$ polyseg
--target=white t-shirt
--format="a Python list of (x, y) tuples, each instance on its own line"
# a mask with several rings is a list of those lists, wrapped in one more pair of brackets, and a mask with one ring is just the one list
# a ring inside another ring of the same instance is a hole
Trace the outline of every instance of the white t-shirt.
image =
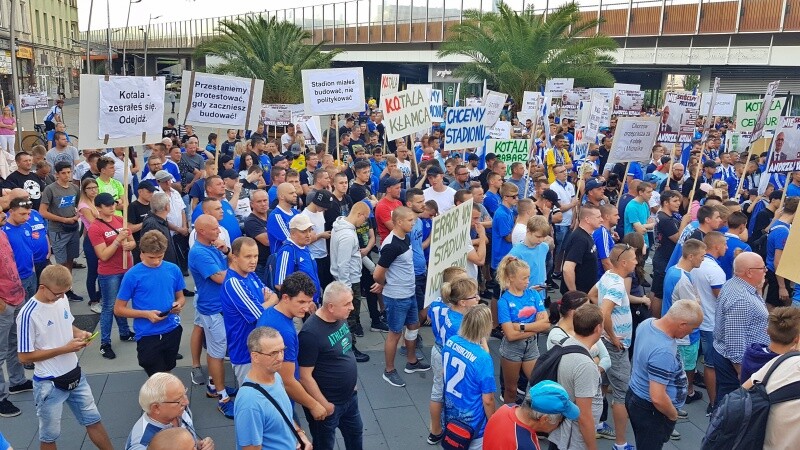
[[(223, 241), (230, 249), (231, 243), (229, 234), (227, 230), (223, 227), (219, 225), (220, 232), (219, 239)], [(195, 244), (196, 240), (196, 229), (193, 228), (190, 233), (189, 237), (189, 241), (190, 249)]]
[[(37, 350), (60, 348), (73, 339), (72, 325), (74, 320), (66, 296), (62, 296), (59, 300), (51, 304), (40, 302), (34, 297), (24, 304), (19, 313), (16, 320), (18, 339), (18, 352), (31, 352)], [(76, 352), (70, 352), (42, 361), (36, 361), (34, 373), (39, 378), (50, 378), (62, 375), (74, 369), (79, 364)]]
[[(479, 279), (478, 278), (478, 266), (466, 259), (466, 265), (465, 269), (466, 269), (467, 276), (475, 280)], [(468, 256), (470, 252), (476, 251), (470, 239), (467, 243), (465, 249)]]
[[(563, 187), (557, 180), (550, 185), (550, 188), (558, 194), (560, 204), (563, 205), (572, 201), (576, 194), (574, 186), (568, 181)], [(571, 226), (574, 213), (574, 208), (567, 211), (562, 211), (562, 222), (558, 225)]]
[(527, 224), (516, 223), (512, 231), (512, 245), (520, 243), (524, 243), (527, 231)]
[(694, 285), (700, 298), (701, 305), (703, 312), (703, 321), (699, 328), (702, 331), (713, 331), (715, 324), (715, 316), (717, 301), (717, 297), (712, 293), (712, 289), (719, 289), (726, 281), (726, 276), (724, 271), (719, 265), (715, 259), (709, 255), (705, 255), (704, 259), (700, 267), (694, 269), (690, 272), (692, 279)]
[[(114, 160), (115, 172), (113, 178), (124, 184), (124, 163), (123, 159), (118, 158), (113, 152), (109, 152), (106, 156), (110, 157)], [(132, 175), (130, 169), (132, 165), (129, 159), (128, 161), (129, 173), (129, 183), (133, 182), (132, 181)]]
[[(170, 211), (167, 216), (167, 222), (176, 227), (180, 227), (183, 226), (182, 219), (183, 218), (182, 213), (186, 208), (181, 195), (176, 189), (170, 189), (169, 195), (170, 203)], [(172, 232), (173, 236), (174, 232)]]
[[(314, 232), (318, 234), (325, 232), (325, 222), (324, 213), (320, 212), (312, 212), (306, 207), (300, 214), (309, 217), (312, 224)], [(309, 250), (313, 259), (319, 259), (324, 258), (328, 255), (326, 243), (326, 239), (320, 239), (308, 245)]]
[(423, 191), (424, 195), (425, 201), (433, 200), (437, 203), (439, 210), (439, 214), (442, 214), (446, 212), (454, 206), (454, 196), (456, 191), (448, 186), (443, 192), (436, 192), (431, 186)]
[[(602, 309), (603, 301), (610, 301), (614, 303), (614, 307), (611, 314), (613, 331), (616, 336), (621, 342), (625, 348), (630, 348), (633, 328), (630, 302), (624, 282), (622, 277), (610, 271), (606, 271), (600, 279), (597, 285), (598, 289), (598, 304)], [(609, 340), (607, 334), (604, 329), (602, 336)]]

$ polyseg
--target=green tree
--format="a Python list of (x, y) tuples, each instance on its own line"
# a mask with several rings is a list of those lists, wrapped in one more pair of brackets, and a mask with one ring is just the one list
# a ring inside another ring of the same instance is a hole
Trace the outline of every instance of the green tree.
[(683, 81), (683, 89), (688, 91), (692, 91), (699, 86), (700, 82), (700, 75), (686, 75)]
[(342, 51), (335, 49), (325, 52), (319, 51), (324, 42), (313, 45), (307, 44), (311, 39), (311, 34), (292, 23), (284, 21), (280, 22), (274, 17), (267, 19), (261, 16), (248, 16), (234, 20), (222, 20), (218, 27), (220, 34), (198, 46), (195, 52), (196, 57), (209, 56), (216, 56), (226, 61), (218, 65), (210, 67), (209, 72), (264, 80), (264, 90), (262, 101), (269, 103), (301, 103), (303, 99), (301, 76), (301, 71), (307, 69), (329, 68), (332, 59)]
[(464, 21), (451, 27), (452, 34), (441, 46), (438, 56), (460, 55), (469, 57), (471, 61), (460, 66), (455, 73), (467, 80), (481, 81), (485, 79), (488, 85), (510, 95), (520, 103), (524, 91), (538, 91), (549, 78), (575, 78), (575, 86), (600, 87), (613, 85), (615, 79), (606, 67), (616, 62), (611, 54), (617, 47), (617, 43), (610, 37), (595, 33), (598, 23), (596, 19), (586, 19), (582, 16), (576, 3), (569, 3), (548, 14), (546, 19), (541, 15), (534, 14), (532, 6), (519, 14), (506, 4), (499, 1), (497, 12), (483, 13), (476, 10), (464, 11)]

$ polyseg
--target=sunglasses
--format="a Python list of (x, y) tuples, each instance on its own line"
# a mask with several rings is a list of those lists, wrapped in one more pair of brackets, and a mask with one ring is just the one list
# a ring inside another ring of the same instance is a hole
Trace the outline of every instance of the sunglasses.
[(627, 244), (617, 244), (625, 247), (623, 251), (619, 253), (619, 254), (617, 257), (615, 262), (619, 262), (623, 254), (627, 251), (631, 249), (633, 249), (633, 247)]

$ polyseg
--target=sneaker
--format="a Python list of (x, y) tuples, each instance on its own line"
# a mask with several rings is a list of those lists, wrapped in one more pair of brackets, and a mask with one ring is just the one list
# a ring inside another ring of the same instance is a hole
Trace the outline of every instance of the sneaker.
[(685, 403), (688, 404), (693, 403), (691, 402), (702, 400), (703, 396), (702, 392), (695, 390), (693, 394), (689, 395), (687, 395)]
[(688, 415), (689, 415), (687, 411), (678, 409), (678, 420), (684, 420), (688, 419)]
[(389, 372), (383, 372), (383, 379), (387, 382), (393, 386), (398, 387), (405, 387), (406, 385), (402, 378), (399, 375), (396, 369)]
[(205, 382), (206, 378), (204, 373), (202, 367), (198, 366), (199, 367), (192, 367), (190, 374), (192, 384), (197, 385), (205, 385), (206, 381)]
[(431, 369), (431, 366), (423, 361), (418, 359), (415, 363), (407, 363), (404, 369), (405, 373), (411, 374), (411, 373), (427, 371)]
[(176, 360), (180, 360), (184, 359), (183, 355), (179, 353), (177, 353), (176, 356)]
[(85, 269), (87, 266), (83, 264), (76, 261), (73, 261), (73, 269)]
[(234, 418), (234, 399), (229, 398), (225, 400), (219, 400), (217, 409), (222, 413), (224, 417), (233, 420)]
[(552, 279), (555, 280), (561, 280), (562, 278), (562, 274), (560, 273), (553, 273), (551, 276)]
[(102, 312), (102, 306), (100, 302), (94, 302), (89, 305), (89, 309), (93, 312), (97, 314), (101, 314)]
[(367, 362), (370, 360), (370, 356), (360, 351), (354, 346), (353, 347), (353, 351), (356, 361), (360, 363)]
[(614, 440), (616, 437), (615, 432), (606, 422), (602, 422), (602, 428), (596, 430), (596, 439), (601, 439), (601, 438), (605, 439)]
[(130, 334), (124, 335), (120, 335), (120, 341), (127, 342), (131, 342), (135, 341), (135, 333), (132, 331), (128, 333)]
[(112, 348), (110, 343), (105, 343), (107, 344), (102, 344), (100, 348), (100, 353), (104, 358), (109, 359), (115, 359), (116, 355)]
[(673, 440), (679, 440), (681, 439), (681, 435), (678, 431), (674, 430), (673, 430), (670, 436), (670, 439)]
[(76, 302), (83, 301), (83, 297), (76, 294), (71, 290), (70, 290), (66, 292), (67, 299), (71, 302)]
[(0, 417), (14, 417), (20, 415), (21, 413), (20, 409), (13, 405), (8, 399), (3, 399), (5, 400), (0, 401)]
[(210, 384), (214, 380), (210, 380), (208, 385), (207, 383), (206, 388), (206, 397), (209, 398), (216, 398), (220, 397), (215, 387), (211, 387), (214, 385)]
[(444, 436), (444, 432), (437, 434), (430, 433), (426, 440), (426, 442), (430, 445), (434, 445), (438, 444), (442, 440)]
[(548, 281), (547, 284), (547, 290), (550, 291), (554, 291), (560, 289), (560, 287), (558, 284), (553, 281)]
[(351, 329), (351, 333), (357, 337), (364, 337), (364, 330), (361, 324), (360, 323), (356, 323)]
[[(426, 359), (425, 358), (424, 354), (422, 351), (419, 347), (415, 347), (415, 355), (418, 360)], [(399, 350), (399, 354), (404, 357), (407, 356), (407, 349), (405, 346), (401, 346)]]
[(33, 385), (31, 380), (27, 380), (21, 384), (14, 386), (9, 387), (9, 394), (13, 395), (25, 392), (33, 391)]
[(375, 332), (379, 332), (388, 333), (389, 331), (388, 325), (383, 321), (379, 321), (377, 322), (373, 321), (370, 327), (370, 331)]
[(714, 410), (714, 405), (709, 403), (707, 406), (706, 411), (706, 417), (710, 417), (712, 414)]

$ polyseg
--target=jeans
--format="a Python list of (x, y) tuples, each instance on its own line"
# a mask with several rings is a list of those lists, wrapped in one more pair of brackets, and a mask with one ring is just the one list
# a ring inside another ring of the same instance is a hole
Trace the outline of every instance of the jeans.
[(116, 320), (121, 338), (130, 335), (131, 331), (128, 324), (127, 319), (113, 315), (113, 311), (114, 305), (124, 274), (115, 274), (113, 275), (98, 275), (102, 297), (102, 311), (100, 319), (101, 333), (101, 344), (110, 344), (111, 340), (112, 320), (112, 315)]
[(87, 270), (86, 287), (89, 301), (99, 301), (101, 296), (97, 286), (98, 275), (97, 268), (99, 262), (94, 249), (92, 246), (88, 236), (84, 236), (83, 241), (83, 247), (84, 253), (87, 263)]
[(309, 410), (304, 408), (315, 450), (331, 450), (335, 448), (336, 442), (336, 429), (339, 428), (347, 450), (362, 450), (363, 441), (363, 423), (359, 412), (357, 391), (354, 391), (352, 397), (343, 404), (336, 404), (333, 414), (321, 421), (314, 420)]
[(675, 426), (675, 422), (671, 421), (659, 411), (655, 407), (652, 403), (637, 396), (630, 390), (628, 390), (625, 397), (625, 403), (631, 425), (633, 429), (635, 437), (636, 448), (646, 450), (659, 450), (668, 441)]
[(101, 417), (94, 401), (91, 389), (84, 375), (82, 375), (78, 387), (69, 391), (61, 390), (55, 387), (52, 381), (48, 380), (33, 381), (33, 396), (37, 415), (39, 419), (39, 442), (54, 443), (61, 435), (62, 413), (64, 402), (68, 405), (78, 422), (83, 426), (88, 426), (101, 422)]
[(38, 283), (37, 282), (38, 280), (35, 273), (25, 279), (21, 279), (21, 283), (25, 291), (26, 295), (26, 301), (34, 296), (37, 291), (38, 287)]
[[(5, 400), (9, 394), (8, 387), (20, 385), (26, 381), (24, 369), (18, 358), (17, 348), (18, 349), (16, 320), (20, 310), (25, 303), (15, 306), (7, 305), (4, 311), (0, 313), (0, 401)], [(3, 370), (3, 361), (8, 372), (8, 383)]]
[(715, 404), (720, 405), (724, 397), (724, 396), (738, 389), (741, 385), (739, 381), (738, 375), (732, 362), (717, 352), (714, 352), (715, 359), (713, 363), (716, 376), (716, 397)]

